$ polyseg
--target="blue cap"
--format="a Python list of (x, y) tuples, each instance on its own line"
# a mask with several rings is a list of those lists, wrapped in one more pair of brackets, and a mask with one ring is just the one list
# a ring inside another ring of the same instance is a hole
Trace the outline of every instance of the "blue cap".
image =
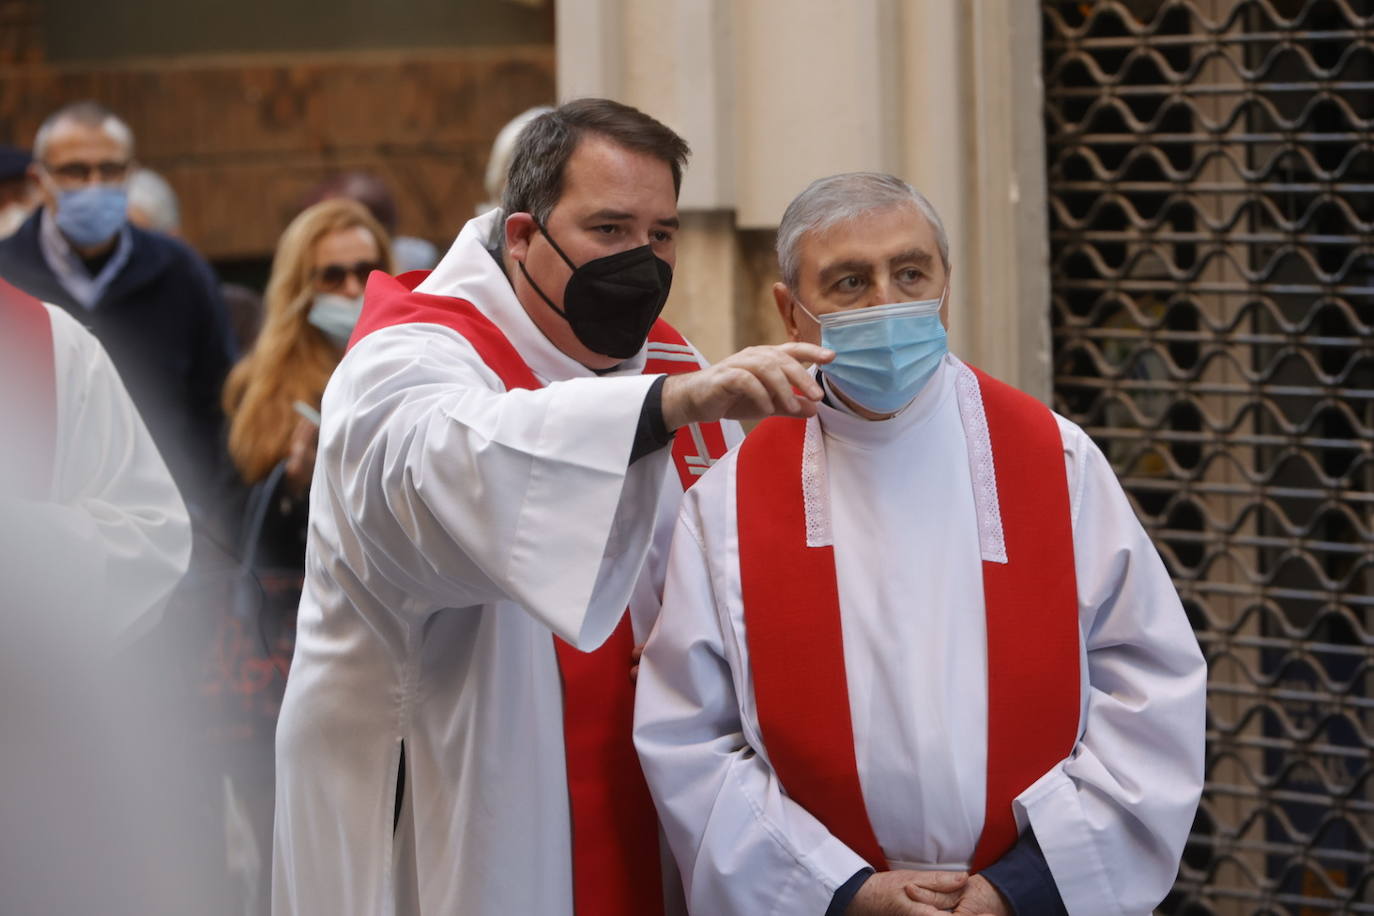
[(12, 180), (23, 176), (32, 158), (29, 152), (21, 148), (0, 144), (0, 180)]

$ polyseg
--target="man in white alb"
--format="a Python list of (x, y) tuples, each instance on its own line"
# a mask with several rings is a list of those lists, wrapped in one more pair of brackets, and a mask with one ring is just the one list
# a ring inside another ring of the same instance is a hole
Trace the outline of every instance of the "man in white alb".
[(891, 175), (856, 173), (818, 180), (790, 204), (779, 227), (777, 305), (792, 341), (822, 342), (837, 355), (819, 372), (826, 396), (814, 419), (768, 419), (685, 495), (671, 552), (663, 608), (639, 667), (635, 741), (694, 915), (733, 916), (772, 914), (1137, 914), (1149, 912), (1169, 891), (1203, 784), (1204, 662), (1169, 577), (1105, 459), (1080, 428), (948, 354), (944, 327), (949, 285), (948, 246), (938, 216), (922, 195)]
[[(0, 741), (0, 821), (10, 834), (0, 861), (6, 911), (32, 913), (158, 914), (188, 911), (210, 893), (196, 864), (203, 849), (185, 811), (180, 749), (168, 751), (168, 741), (185, 745), (187, 723), (149, 722), (139, 646), (158, 623), (191, 558), (191, 525), (178, 489), (110, 358), (96, 338), (64, 310), (47, 304), (0, 280), (0, 524)], [(160, 654), (152, 668), (167, 668), (168, 657)]]
[[(75, 640), (92, 642), (110, 652), (126, 646), (157, 624), (172, 592), (187, 570), (192, 548), (187, 510), (164, 461), (110, 359), (94, 336), (69, 315), (0, 280), (0, 425), (9, 441), (0, 452), (0, 543), (6, 590), (43, 593), (44, 617), (59, 608), (65, 619), (47, 621)], [(39, 614), (19, 601), (5, 606), (19, 615)]]
[(676, 199), (688, 147), (675, 133), (639, 111), (605, 100), (584, 98), (541, 115), (521, 132), (501, 208), (469, 222), (432, 274), (373, 275), (351, 344), (325, 392), (297, 644), (278, 729), (273, 908), (277, 915), (373, 916), (386, 913), (614, 916), (663, 912), (657, 825), (631, 741), (630, 656), (657, 614), (668, 535), (683, 491), (739, 434), (724, 418), (814, 414), (821, 392), (800, 361), (826, 360), (822, 347), (801, 343), (745, 351), (704, 369), (694, 349), (660, 320), (675, 259)]

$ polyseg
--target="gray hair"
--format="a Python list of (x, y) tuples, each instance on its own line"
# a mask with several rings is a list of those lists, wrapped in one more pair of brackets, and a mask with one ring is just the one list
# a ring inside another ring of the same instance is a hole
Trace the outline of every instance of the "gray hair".
[(148, 220), (148, 228), (172, 235), (180, 230), (180, 214), (178, 198), (174, 189), (161, 175), (147, 168), (138, 168), (130, 177), (127, 184), (128, 205), (144, 213)]
[(492, 202), (490, 206), (498, 206), (506, 185), (510, 164), (514, 153), (516, 142), (524, 128), (536, 118), (554, 110), (548, 106), (536, 106), (519, 114), (505, 125), (498, 133), (492, 146), (484, 179), (484, 187)]
[(134, 150), (134, 134), (126, 123), (102, 104), (91, 100), (70, 103), (57, 110), (46, 118), (37, 131), (33, 145), (33, 157), (40, 162), (45, 161), (51, 137), (57, 127), (66, 122), (71, 122), (85, 126), (100, 129), (123, 146), (128, 156), (132, 157)]
[(797, 289), (800, 270), (800, 244), (808, 233), (821, 231), (871, 212), (903, 206), (913, 206), (929, 221), (935, 232), (941, 261), (945, 269), (949, 268), (949, 248), (947, 235), (941, 219), (927, 198), (905, 181), (888, 174), (873, 172), (852, 172), (817, 179), (792, 201), (785, 210), (777, 232), (776, 247), (783, 283), (793, 290)]

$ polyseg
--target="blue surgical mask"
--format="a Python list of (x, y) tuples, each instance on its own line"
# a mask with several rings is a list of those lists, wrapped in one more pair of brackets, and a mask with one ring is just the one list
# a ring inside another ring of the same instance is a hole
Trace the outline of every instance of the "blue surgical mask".
[(127, 194), (124, 186), (96, 184), (72, 190), (62, 190), (57, 196), (56, 224), (64, 236), (73, 244), (80, 248), (90, 248), (103, 244), (115, 236), (127, 219)]
[(354, 297), (347, 297), (332, 293), (320, 293), (315, 295), (308, 317), (308, 322), (319, 330), (341, 350), (346, 348), (362, 309), (364, 299), (361, 295)]
[(946, 333), (938, 315), (945, 296), (936, 299), (890, 304), (830, 313), (819, 317), (811, 316), (821, 327), (823, 346), (836, 351), (835, 360), (822, 368), (828, 380), (854, 402), (876, 413), (894, 413), (914, 399), (934, 373), (948, 350)]

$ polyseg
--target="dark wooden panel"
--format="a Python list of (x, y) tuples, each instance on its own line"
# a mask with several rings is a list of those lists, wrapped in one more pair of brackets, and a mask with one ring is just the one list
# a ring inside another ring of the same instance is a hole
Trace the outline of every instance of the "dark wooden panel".
[(385, 52), (197, 57), (176, 61), (151, 61), (99, 68), (26, 65), (0, 70), (0, 140), (28, 144), (41, 119), (60, 104), (82, 98), (97, 98), (127, 119), (136, 133), (139, 159), (165, 175), (181, 195), (186, 237), (210, 258), (258, 257), (269, 253), (305, 190), (339, 170), (361, 168), (376, 171), (391, 183), (398, 199), (401, 232), (446, 244), (484, 196), (480, 185), (491, 138), (508, 119), (532, 105), (548, 103), (554, 96), (554, 54), (551, 46), (515, 46), (417, 53)]
[(0, 69), (9, 65), (38, 63), (42, 58), (42, 46), (38, 10), (35, 0), (0, 0)]
[(431, 49), (528, 43), (552, 45), (554, 29), (552, 4), (541, 0), (532, 3), (503, 0), (405, 0), (398, 2), (363, 0), (235, 0), (231, 3), (200, 0), (42, 0), (41, 22), (47, 59), (54, 62), (107, 61), (112, 59), (215, 53), (330, 51), (349, 51), (380, 48)]

